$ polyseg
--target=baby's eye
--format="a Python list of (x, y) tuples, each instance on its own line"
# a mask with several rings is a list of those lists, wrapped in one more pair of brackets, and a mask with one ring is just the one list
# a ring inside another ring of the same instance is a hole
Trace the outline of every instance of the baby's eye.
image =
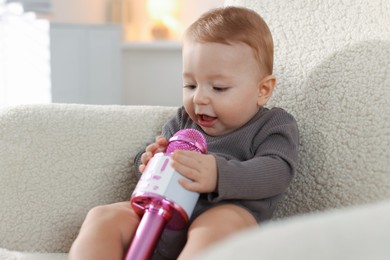
[(213, 89), (217, 92), (224, 92), (228, 90), (228, 88), (226, 87), (213, 87)]
[(184, 88), (191, 90), (192, 90), (196, 89), (196, 85), (186, 84), (188, 85), (184, 85)]

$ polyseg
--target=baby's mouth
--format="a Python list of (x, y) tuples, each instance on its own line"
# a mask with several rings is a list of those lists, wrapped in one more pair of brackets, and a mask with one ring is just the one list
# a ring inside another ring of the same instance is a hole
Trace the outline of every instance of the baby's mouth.
[(217, 118), (218, 117), (214, 117), (207, 115), (203, 114), (199, 114), (198, 117), (198, 124), (202, 126), (208, 127), (213, 125), (216, 122)]
[(212, 120), (216, 119), (216, 117), (212, 117), (207, 115), (199, 115), (199, 118), (203, 121), (207, 121), (205, 122), (210, 121), (214, 121)]

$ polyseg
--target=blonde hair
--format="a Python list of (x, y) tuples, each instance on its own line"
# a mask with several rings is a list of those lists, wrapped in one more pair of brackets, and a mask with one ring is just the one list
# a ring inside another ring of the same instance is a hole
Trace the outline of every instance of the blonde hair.
[(272, 35), (265, 21), (254, 11), (246, 8), (238, 7), (225, 7), (211, 10), (203, 15), (188, 28), (185, 33), (185, 37), (190, 37), (194, 40), (200, 42), (213, 42), (227, 44), (229, 45), (235, 42), (241, 42), (247, 44), (253, 49), (255, 57), (258, 62), (260, 69), (265, 69), (264, 73), (267, 75), (271, 75), (273, 70), (273, 59), (274, 51)]

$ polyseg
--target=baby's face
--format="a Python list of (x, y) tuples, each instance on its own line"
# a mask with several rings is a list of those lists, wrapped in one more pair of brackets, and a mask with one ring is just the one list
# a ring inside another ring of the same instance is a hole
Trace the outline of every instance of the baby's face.
[(257, 63), (254, 57), (252, 49), (247, 45), (243, 43), (235, 43), (231, 45), (216, 43), (202, 43), (185, 39), (183, 47), (183, 103), (186, 110), (192, 119), (208, 134), (212, 136), (219, 136), (233, 131), (241, 127), (253, 117), (257, 112), (260, 104), (258, 99), (259, 93), (259, 83), (261, 80), (261, 74)]

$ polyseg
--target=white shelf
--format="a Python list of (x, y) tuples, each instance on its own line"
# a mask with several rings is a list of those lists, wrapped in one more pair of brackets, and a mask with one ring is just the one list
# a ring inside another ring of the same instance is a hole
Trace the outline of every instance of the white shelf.
[(182, 46), (181, 42), (177, 41), (134, 41), (132, 42), (124, 42), (122, 45), (123, 50), (173, 50), (181, 50)]

